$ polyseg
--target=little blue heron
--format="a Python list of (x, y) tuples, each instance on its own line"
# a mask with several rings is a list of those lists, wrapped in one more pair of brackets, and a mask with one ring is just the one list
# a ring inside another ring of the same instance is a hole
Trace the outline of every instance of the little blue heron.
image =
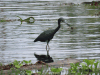
[(49, 49), (49, 45), (48, 45), (50, 41), (53, 37), (54, 35), (59, 29), (61, 25), (60, 23), (62, 22), (66, 23), (69, 27), (71, 27), (72, 30), (73, 28), (66, 22), (65, 21), (63, 18), (59, 18), (58, 21), (58, 27), (54, 29), (47, 30), (41, 33), (34, 41), (35, 42), (39, 41), (43, 42), (47, 42), (46, 48), (47, 54), (49, 50), (47, 50), (47, 45)]

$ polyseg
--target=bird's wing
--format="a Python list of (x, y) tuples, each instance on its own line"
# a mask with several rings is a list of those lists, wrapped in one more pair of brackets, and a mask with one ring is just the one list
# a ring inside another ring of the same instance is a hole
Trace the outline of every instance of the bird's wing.
[(41, 33), (35, 40), (36, 41), (43, 41), (44, 42), (48, 40), (49, 38), (49, 40), (53, 38), (54, 34), (53, 32), (54, 32), (53, 28), (52, 30), (47, 30)]

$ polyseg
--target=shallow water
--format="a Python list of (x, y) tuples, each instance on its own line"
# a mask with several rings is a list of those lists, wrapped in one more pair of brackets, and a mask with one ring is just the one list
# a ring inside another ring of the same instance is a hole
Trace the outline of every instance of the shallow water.
[[(66, 58), (71, 57), (78, 59), (96, 59), (100, 60), (100, 18), (94, 14), (100, 12), (98, 9), (94, 9), (88, 8), (83, 5), (67, 5), (65, 0), (62, 1), (58, 0), (57, 1), (51, 0), (52, 1), (38, 0), (35, 1), (31, 0), (25, 0), (19, 1), (21, 0), (14, 1), (10, 0), (4, 1), (0, 1), (0, 19), (8, 20), (12, 20), (13, 21), (5, 22), (0, 22), (0, 62), (4, 64), (7, 64), (13, 62), (15, 59), (19, 61), (26, 60), (32, 60), (32, 63), (35, 63), (37, 61), (34, 55), (34, 53), (41, 54), (46, 54), (46, 48), (45, 50), (46, 43), (44, 42), (33, 42), (36, 37), (42, 32), (45, 30), (55, 28), (57, 27), (57, 19), (60, 17), (62, 17), (66, 19), (66, 21), (74, 27), (74, 28), (73, 32), (68, 26), (63, 23), (60, 29), (55, 35), (53, 39), (49, 42), (50, 49), (49, 53), (52, 58), (56, 61), (57, 60), (62, 60)], [(35, 18), (35, 22), (34, 23), (30, 23), (24, 22), (21, 24), (21, 22), (17, 20), (20, 19), (16, 16), (22, 17), (20, 18), (25, 19), (29, 17), (33, 17)]]

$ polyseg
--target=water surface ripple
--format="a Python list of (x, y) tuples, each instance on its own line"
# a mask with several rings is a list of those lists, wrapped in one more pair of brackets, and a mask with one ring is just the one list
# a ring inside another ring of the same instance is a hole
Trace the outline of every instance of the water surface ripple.
[[(8, 22), (0, 22), (0, 62), (4, 64), (7, 64), (13, 62), (15, 59), (20, 61), (25, 60), (32, 60), (32, 63), (35, 63), (37, 61), (34, 55), (34, 52), (38, 54), (46, 54), (46, 48), (45, 50), (46, 43), (42, 42), (33, 42), (36, 37), (42, 32), (45, 30), (58, 27), (57, 26), (57, 20), (60, 16), (61, 17), (65, 18), (68, 23), (72, 25), (75, 29), (72, 31), (70, 30), (68, 26), (63, 23), (60, 29), (55, 35), (53, 39), (51, 40), (49, 44), (50, 48), (50, 55), (55, 61), (57, 60), (61, 60), (66, 58), (71, 57), (78, 59), (88, 59), (86, 58), (93, 59), (99, 59), (100, 61), (100, 21), (98, 16), (91, 15), (91, 11), (92, 12), (94, 13), (100, 11), (94, 9), (90, 10), (83, 5), (66, 5), (64, 0), (62, 1), (58, 1), (50, 0), (52, 1), (38, 0), (25, 0), (19, 1), (21, 0), (14, 1), (10, 0), (0, 1), (0, 19), (8, 20), (12, 20)], [(20, 16), (23, 19), (25, 19), (29, 17), (34, 17), (35, 19), (35, 23), (30, 23), (24, 22), (21, 24), (21, 22), (17, 20), (20, 19), (16, 16)]]

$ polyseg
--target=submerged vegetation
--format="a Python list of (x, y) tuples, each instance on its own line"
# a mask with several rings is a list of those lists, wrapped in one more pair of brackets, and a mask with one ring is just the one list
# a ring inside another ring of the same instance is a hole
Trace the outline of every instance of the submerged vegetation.
[(23, 21), (24, 23), (24, 21), (28, 23), (34, 23), (35, 21), (34, 17), (28, 17), (28, 18), (23, 20), (21, 17), (17, 16), (17, 17), (21, 18), (18, 20), (21, 21), (21, 25)]
[[(48, 64), (46, 69), (43, 67), (40, 69), (34, 72), (36, 73), (33, 73), (33, 71), (29, 69), (30, 70), (27, 70), (21, 69), (21, 67), (26, 65), (26, 68), (28, 64), (29, 66), (31, 63), (31, 59), (30, 61), (22, 60), (24, 61), (19, 61), (15, 60), (15, 61), (8, 65), (12, 66), (7, 70), (13, 70), (10, 72), (8, 71), (8, 74), (12, 74), (19, 75), (17, 74), (28, 75), (35, 75), (33, 74), (42, 75), (60, 75), (61, 73), (62, 70), (63, 72), (63, 68), (57, 67), (59, 68), (52, 67), (48, 67)], [(64, 75), (87, 75), (91, 74), (92, 75), (93, 74), (98, 75), (96, 74), (100, 74), (100, 61), (98, 60), (96, 61), (95, 59), (87, 60), (89, 59), (84, 59), (82, 63), (78, 63), (74, 64), (75, 63), (70, 63), (70, 67), (71, 66), (68, 70), (68, 74), (66, 71), (67, 74)], [(0, 75), (4, 75), (3, 72), (3, 71), (7, 69), (3, 69), (3, 65), (1, 63), (0, 66), (1, 64), (0, 69), (1, 67), (0, 71)]]
[(17, 16), (17, 17), (21, 18), (17, 20), (18, 19), (12, 20), (10, 20), (0, 19), (0, 22), (5, 22), (16, 21), (20, 21), (22, 25), (22, 22), (32, 23), (36, 22), (35, 21), (34, 17), (28, 17), (28, 18), (23, 20), (21, 17)]

